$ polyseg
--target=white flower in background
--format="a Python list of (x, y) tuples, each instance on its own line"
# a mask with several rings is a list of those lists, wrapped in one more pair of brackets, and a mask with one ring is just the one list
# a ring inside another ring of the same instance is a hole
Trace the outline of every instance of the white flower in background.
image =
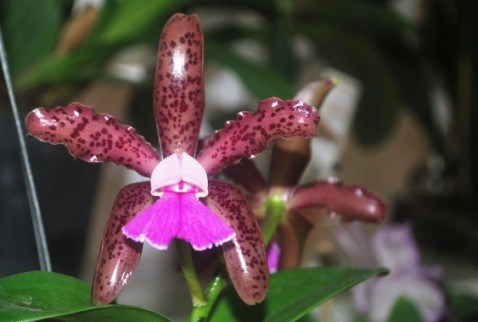
[(371, 322), (384, 322), (388, 320), (389, 316), (398, 300), (402, 298), (406, 298), (414, 303), (424, 322), (436, 322), (444, 315), (446, 307), (443, 292), (435, 280), (440, 274), (439, 269), (423, 267), (420, 260), (420, 254), (409, 224), (389, 224), (378, 230), (368, 240), (362, 225), (350, 225), (338, 228), (335, 235), (339, 244), (344, 250), (349, 258), (352, 265), (363, 267), (376, 267), (381, 266), (386, 267), (391, 271), (387, 276), (373, 279), (359, 285), (352, 290), (354, 303), (359, 312), (367, 316)]

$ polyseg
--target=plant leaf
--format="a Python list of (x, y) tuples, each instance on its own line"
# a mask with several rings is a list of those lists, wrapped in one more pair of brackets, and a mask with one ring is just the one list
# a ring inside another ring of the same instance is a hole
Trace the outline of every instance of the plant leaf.
[(462, 293), (454, 290), (449, 291), (447, 295), (450, 302), (450, 307), (453, 317), (458, 321), (469, 322), (476, 321), (478, 317), (478, 298), (473, 294)]
[(92, 322), (96, 321), (135, 322), (171, 321), (169, 319), (154, 312), (131, 306), (123, 305), (107, 305), (99, 306), (91, 304), (90, 295), (90, 286), (86, 283), (68, 276), (52, 273), (35, 271), (23, 273), (0, 279), (0, 321), (7, 322), (38, 320), (54, 318), (64, 321), (73, 321)]
[(32, 0), (6, 0), (0, 4), (0, 20), (2, 24), (7, 52), (11, 58), (10, 61), (10, 69), (14, 77), (20, 72), (51, 52), (54, 47), (55, 43), (60, 27), (60, 1), (46, 0), (42, 1)]
[(133, 1), (107, 0), (101, 12), (99, 19), (85, 44), (73, 52), (66, 55), (59, 55), (52, 53), (43, 57), (27, 69), (23, 68), (16, 85), (23, 90), (46, 84), (61, 84), (67, 81), (68, 83), (92, 80), (104, 72), (102, 67), (113, 54), (130, 45), (145, 42), (151, 39), (159, 39), (162, 26), (172, 12), (179, 10), (192, 1), (190, 0), (170, 1), (161, 1), (139, 0)]
[(285, 77), (271, 69), (259, 63), (246, 58), (238, 54), (216, 42), (206, 40), (205, 51), (205, 58), (210, 61), (214, 61), (234, 71), (251, 93), (259, 99), (263, 99), (276, 96), (286, 98), (292, 98), (294, 95), (294, 87)]
[(361, 81), (364, 89), (354, 119), (353, 127), (356, 133), (355, 137), (362, 145), (374, 145), (384, 141), (391, 132), (400, 110), (401, 104), (398, 86), (385, 59), (384, 54), (376, 44), (359, 34), (345, 34), (336, 26), (331, 25), (322, 27), (304, 30), (309, 36), (313, 38), (319, 52), (333, 66), (355, 77)]
[(100, 20), (93, 31), (92, 36), (88, 41), (91, 42), (99, 42), (107, 44), (136, 41), (140, 38), (147, 36), (148, 32), (157, 27), (157, 35), (159, 38), (160, 32), (160, 28), (173, 12), (180, 9), (193, 1), (189, 0), (172, 1), (170, 0), (157, 1), (143, 0), (130, 1), (112, 0), (107, 0), (101, 14)]
[(396, 302), (392, 309), (387, 322), (401, 322), (405, 321), (410, 322), (423, 322), (423, 319), (414, 302), (405, 297), (400, 297)]
[(373, 276), (386, 274), (388, 270), (381, 268), (373, 270), (365, 269), (349, 269), (341, 268), (321, 267), (319, 268), (309, 268), (284, 271), (271, 275), (269, 294), (265, 302), (255, 306), (248, 306), (242, 303), (232, 289), (228, 289), (220, 298), (211, 316), (211, 322), (228, 321), (242, 321), (257, 322), (261, 321), (274, 322), (280, 322), (295, 321), (302, 317), (314, 308), (342, 292), (359, 283)]

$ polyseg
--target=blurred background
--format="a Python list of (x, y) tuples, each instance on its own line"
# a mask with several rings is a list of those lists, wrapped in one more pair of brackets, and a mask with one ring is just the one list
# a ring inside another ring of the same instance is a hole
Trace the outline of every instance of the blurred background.
[[(130, 1), (112, 0), (1, 0), (0, 21), (18, 102), (23, 116), (37, 106), (52, 107), (78, 101), (96, 107), (98, 111), (114, 115), (121, 123), (131, 124), (154, 145), (158, 143), (152, 115), (152, 90), (157, 44), (163, 24), (175, 12), (198, 13), (205, 33), (206, 83), (206, 117), (203, 134), (219, 128), (240, 110), (255, 110), (257, 100), (273, 96), (290, 99), (301, 86), (324, 76), (334, 77), (339, 83), (322, 106), (321, 137), (313, 141), (313, 159), (303, 179), (334, 176), (349, 184), (363, 185), (386, 199), (390, 207), (388, 221), (410, 223), (425, 261), (443, 268), (443, 284), (454, 286), (450, 301), (457, 305), (469, 302), (476, 306), (478, 293), (477, 257), (478, 253), (478, 82), (477, 76), (478, 40), (478, 4), (463, 0), (291, 0), (241, 1), (141, 0)], [(43, 215), (54, 271), (91, 280), (102, 232), (116, 194), (126, 182), (142, 180), (139, 176), (114, 165), (88, 164), (71, 158), (65, 148), (51, 146), (29, 138), (27, 142)], [(0, 90), (0, 277), (39, 268), (13, 120), (2, 79)], [(125, 302), (181, 314), (170, 302), (175, 300), (173, 294), (187, 296), (173, 265), (174, 256), (170, 251), (159, 254), (146, 249), (143, 257), (151, 257), (152, 264), (143, 260), (134, 278), (140, 287), (128, 286), (130, 296)], [(338, 225), (325, 223), (310, 240), (304, 263), (322, 262), (337, 250), (328, 226)], [(151, 283), (149, 277), (163, 274), (172, 273), (168, 295), (159, 290), (165, 282)], [(461, 321), (477, 321), (477, 306), (462, 314)]]

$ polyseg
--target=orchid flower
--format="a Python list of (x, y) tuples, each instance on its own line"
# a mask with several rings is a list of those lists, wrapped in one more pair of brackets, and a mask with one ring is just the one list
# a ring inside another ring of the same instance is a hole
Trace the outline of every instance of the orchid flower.
[[(345, 221), (357, 220), (378, 223), (383, 220), (386, 212), (386, 207), (383, 201), (373, 193), (357, 186), (346, 186), (338, 180), (334, 178), (323, 180), (318, 179), (303, 185), (298, 185), (299, 180), (310, 159), (310, 139), (297, 137), (288, 139), (277, 139), (273, 144), (268, 184), (250, 160), (242, 160), (240, 164), (229, 167), (224, 172), (237, 183), (243, 186), (250, 194), (250, 199), (256, 214), (262, 222), (262, 228), (266, 244), (272, 239), (272, 243), (268, 247), (269, 270), (296, 268), (299, 264), (302, 250), (307, 234), (315, 223), (318, 215), (323, 213), (324, 209), (331, 213), (340, 215)], [(329, 92), (334, 86), (334, 81), (328, 77), (318, 81), (310, 83), (297, 93), (295, 98), (315, 106), (319, 106)]]
[(335, 231), (335, 236), (338, 243), (345, 252), (351, 264), (360, 267), (369, 267), (373, 265), (386, 267), (391, 270), (387, 276), (367, 281), (355, 287), (352, 291), (354, 303), (359, 312), (369, 317), (371, 322), (377, 322), (388, 321), (389, 316), (398, 300), (403, 297), (413, 301), (424, 322), (438, 322), (446, 313), (445, 298), (443, 292), (434, 280), (441, 274), (437, 269), (433, 268), (422, 267), (420, 261), (420, 254), (409, 224), (388, 224), (375, 232), (369, 239), (360, 225), (353, 225), (345, 228), (341, 227)]
[(92, 302), (102, 304), (112, 302), (126, 285), (139, 260), (144, 241), (158, 249), (166, 249), (173, 238), (185, 239), (195, 250), (204, 250), (214, 246), (222, 245), (227, 268), (234, 287), (245, 303), (254, 304), (263, 301), (267, 292), (269, 275), (263, 241), (256, 219), (245, 197), (239, 189), (230, 184), (210, 179), (227, 165), (239, 162), (242, 158), (257, 155), (266, 147), (269, 141), (281, 137), (303, 136), (314, 137), (319, 119), (318, 111), (297, 100), (284, 101), (275, 97), (259, 101), (257, 113), (240, 112), (235, 120), (226, 123), (224, 129), (217, 131), (204, 144), (200, 151), (196, 151), (200, 126), (204, 109), (203, 37), (198, 17), (175, 14), (165, 25), (159, 44), (158, 60), (153, 93), (154, 113), (160, 144), (160, 154), (130, 126), (121, 125), (110, 115), (96, 113), (93, 108), (77, 103), (51, 109), (38, 108), (29, 113), (26, 119), (28, 134), (48, 143), (65, 145), (72, 156), (91, 162), (113, 162), (134, 170), (143, 176), (150, 177), (150, 181), (131, 184), (122, 188), (115, 201), (105, 229), (93, 283)]

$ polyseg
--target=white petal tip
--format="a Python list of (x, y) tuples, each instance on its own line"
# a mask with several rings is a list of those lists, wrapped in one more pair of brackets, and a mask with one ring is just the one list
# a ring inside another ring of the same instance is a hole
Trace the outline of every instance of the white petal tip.
[(205, 245), (195, 245), (191, 244), (194, 250), (198, 251), (202, 251), (216, 247), (220, 246), (229, 241), (237, 235), (233, 232), (232, 234), (221, 240), (216, 242)]

